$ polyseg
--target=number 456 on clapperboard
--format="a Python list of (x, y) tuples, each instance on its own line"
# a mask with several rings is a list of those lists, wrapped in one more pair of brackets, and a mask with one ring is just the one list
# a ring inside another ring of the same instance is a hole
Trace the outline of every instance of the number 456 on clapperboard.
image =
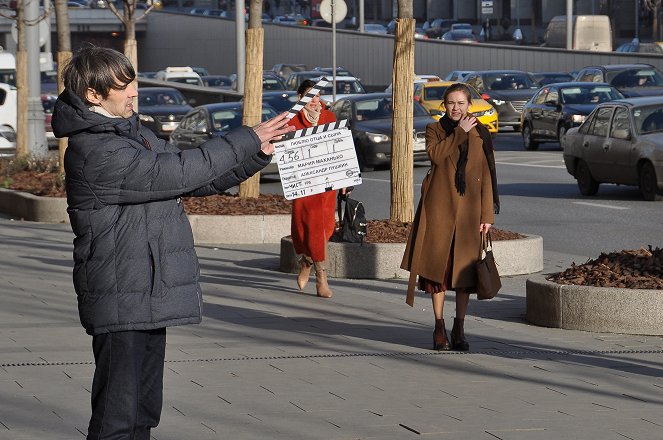
[[(361, 175), (351, 132), (347, 125), (347, 119), (332, 123), (308, 128), (289, 133), (284, 138), (285, 140), (275, 143), (275, 154), (285, 198), (290, 200), (351, 186), (355, 186), (362, 183)], [(289, 119), (295, 116), (302, 107), (319, 93), (320, 89), (329, 82), (321, 80), (312, 87), (306, 95), (289, 110)]]

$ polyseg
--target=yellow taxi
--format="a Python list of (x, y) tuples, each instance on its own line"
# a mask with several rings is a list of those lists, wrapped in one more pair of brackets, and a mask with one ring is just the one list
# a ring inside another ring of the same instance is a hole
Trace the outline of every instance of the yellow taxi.
[[(432, 81), (434, 82), (416, 83), (414, 91), (414, 99), (419, 102), (430, 112), (434, 119), (438, 120), (444, 115), (445, 109), (443, 101), (444, 94), (447, 88), (456, 82), (448, 81)], [(469, 108), (469, 112), (475, 115), (478, 119), (488, 130), (492, 135), (498, 132), (498, 116), (497, 112), (473, 87), (468, 85), (471, 93), (472, 101)]]

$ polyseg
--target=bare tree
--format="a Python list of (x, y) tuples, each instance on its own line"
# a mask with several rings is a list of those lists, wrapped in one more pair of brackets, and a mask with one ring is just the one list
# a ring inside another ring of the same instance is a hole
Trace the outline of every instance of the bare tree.
[(660, 17), (663, 0), (643, 0), (644, 7), (648, 10), (652, 12), (652, 38), (656, 41), (661, 40)]
[(16, 0), (15, 9), (8, 8), (4, 9), (0, 9), (0, 16), (16, 21), (17, 36), (16, 69), (17, 106), (16, 139), (16, 158), (27, 158), (30, 154), (28, 143), (28, 61), (26, 46), (26, 26), (35, 26), (41, 21), (49, 17), (51, 9), (47, 9), (34, 20), (28, 22), (25, 18), (25, 0)]
[(413, 101), (414, 61), (414, 39), (415, 21), (413, 17), (413, 0), (398, 0), (398, 17), (396, 21), (392, 79), (393, 90), (392, 151), (391, 174), (391, 198), (390, 219), (394, 221), (411, 222), (414, 214), (413, 195)]
[(114, 3), (108, 0), (104, 0), (108, 7), (113, 13), (122, 23), (125, 29), (125, 34), (124, 53), (131, 62), (135, 70), (138, 71), (137, 43), (136, 40), (136, 23), (144, 18), (153, 10), (154, 6), (152, 1), (148, 0), (149, 6), (141, 16), (136, 17), (136, 5), (139, 3), (138, 0), (122, 0), (122, 12), (118, 11)]
[[(62, 74), (63, 69), (72, 57), (71, 42), (71, 38), (68, 13), (68, 0), (54, 0), (54, 4), (55, 12), (58, 43), (57, 62), (57, 72), (58, 92), (60, 93), (64, 90), (64, 86)], [(68, 138), (59, 138), (59, 169), (60, 173), (64, 173), (64, 156), (68, 143)]]
[[(249, 10), (249, 25), (246, 32), (245, 77), (243, 116), (243, 125), (253, 126), (261, 122), (262, 108), (262, 83), (263, 61), (264, 31), (261, 20), (263, 0), (251, 0)], [(260, 174), (259, 172), (239, 185), (239, 196), (257, 198), (260, 193)], [(236, 20), (243, 20), (243, 17), (236, 17)]]

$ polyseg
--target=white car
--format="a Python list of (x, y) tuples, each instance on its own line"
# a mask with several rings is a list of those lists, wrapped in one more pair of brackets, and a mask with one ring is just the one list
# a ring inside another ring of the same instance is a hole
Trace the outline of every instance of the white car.
[[(339, 98), (357, 94), (365, 94), (366, 90), (357, 77), (350, 76), (336, 76), (336, 97), (337, 101)], [(322, 79), (328, 80), (329, 84), (321, 90), (320, 97), (326, 103), (331, 104), (334, 102), (333, 87), (333, 76), (322, 76), (324, 77), (313, 78), (310, 80), (317, 82)]]

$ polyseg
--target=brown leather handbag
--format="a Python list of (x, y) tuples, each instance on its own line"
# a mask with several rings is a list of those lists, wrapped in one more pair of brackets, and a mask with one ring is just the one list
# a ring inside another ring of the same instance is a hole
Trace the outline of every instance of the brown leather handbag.
[(477, 275), (478, 279), (477, 284), (477, 298), (480, 300), (491, 299), (496, 296), (502, 285), (493, 254), (492, 247), (492, 239), (490, 233), (482, 231), (481, 236), (481, 245), (480, 258), (476, 265)]

